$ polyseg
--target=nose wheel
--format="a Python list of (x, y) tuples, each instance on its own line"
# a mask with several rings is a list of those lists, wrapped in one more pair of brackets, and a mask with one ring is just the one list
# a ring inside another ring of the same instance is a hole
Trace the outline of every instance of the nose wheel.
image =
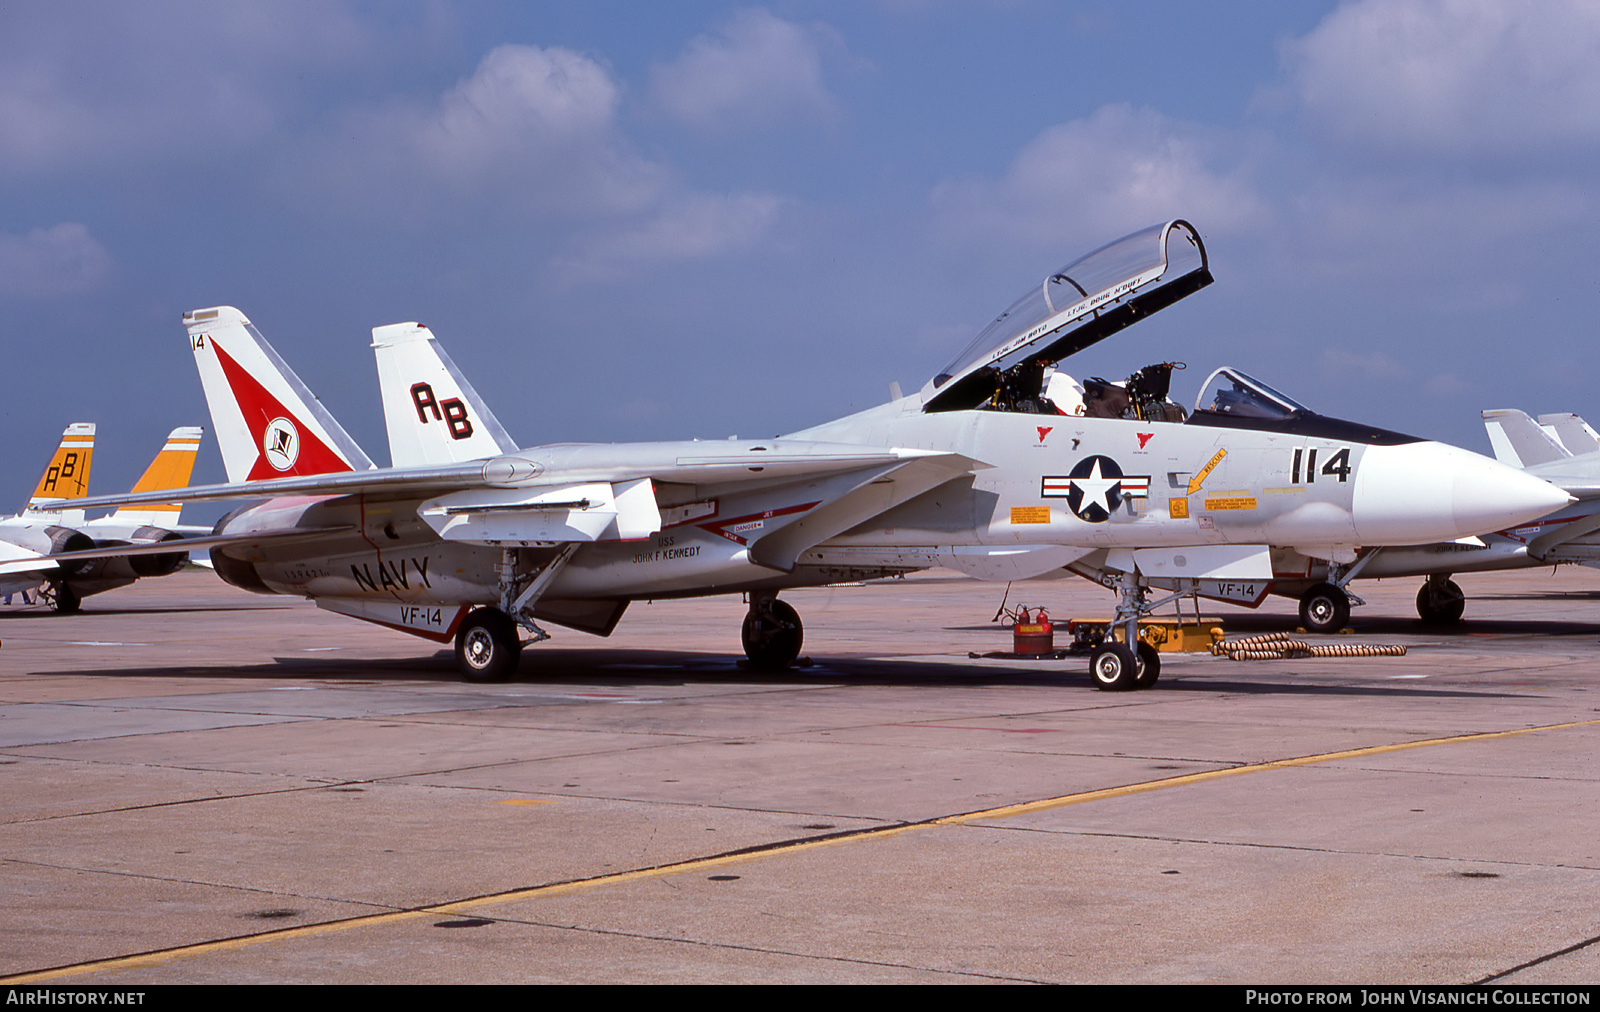
[(803, 642), (803, 626), (796, 609), (774, 597), (758, 597), (752, 595), (749, 610), (741, 628), (741, 640), (751, 668), (764, 671), (784, 671), (799, 657)]
[(1121, 691), (1151, 688), (1159, 678), (1160, 660), (1155, 648), (1141, 640), (1133, 650), (1119, 641), (1109, 640), (1104, 642), (1091, 653), (1090, 674), (1096, 688), (1106, 691)]
[(1323, 583), (1312, 587), (1303, 594), (1300, 600), (1299, 611), (1301, 622), (1308, 631), (1318, 633), (1334, 633), (1344, 628), (1349, 619), (1351, 601), (1346, 592), (1333, 584)]

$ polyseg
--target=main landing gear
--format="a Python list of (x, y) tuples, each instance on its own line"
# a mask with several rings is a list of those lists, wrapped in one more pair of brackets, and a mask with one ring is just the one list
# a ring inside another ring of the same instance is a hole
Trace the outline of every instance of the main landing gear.
[(1465, 594), (1457, 584), (1449, 578), (1449, 574), (1430, 575), (1419, 591), (1416, 600), (1416, 606), (1419, 617), (1425, 625), (1451, 625), (1460, 621), (1465, 608)]
[(516, 623), (505, 613), (495, 608), (481, 607), (468, 614), (457, 633), (455, 644), (457, 663), (464, 678), (471, 682), (488, 682), (506, 679), (517, 670), (522, 646)]
[(786, 670), (799, 656), (803, 643), (803, 626), (797, 611), (785, 602), (778, 600), (774, 593), (751, 593), (749, 600), (749, 610), (742, 624), (741, 639), (750, 667), (756, 670), (774, 672)]
[(49, 601), (55, 611), (60, 614), (75, 614), (81, 610), (81, 598), (65, 581), (50, 581), (44, 595)]
[(457, 665), (465, 681), (488, 682), (507, 679), (517, 671), (523, 646), (520, 630), (525, 629), (533, 635), (527, 642), (540, 642), (550, 636), (533, 621), (533, 607), (575, 552), (578, 544), (569, 543), (562, 546), (543, 567), (531, 575), (518, 573), (518, 548), (503, 549), (500, 563), (496, 567), (500, 597), (499, 607), (481, 607), (470, 612), (462, 622), (455, 639)]

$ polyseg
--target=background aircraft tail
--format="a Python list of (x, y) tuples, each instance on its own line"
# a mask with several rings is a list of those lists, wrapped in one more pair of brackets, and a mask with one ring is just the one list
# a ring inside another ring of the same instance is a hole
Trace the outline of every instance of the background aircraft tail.
[(1525, 468), (1569, 457), (1571, 453), (1525, 413), (1516, 409), (1488, 409), (1481, 413), (1495, 456), (1502, 463), (1519, 468)]
[(1574, 413), (1561, 413), (1543, 414), (1537, 417), (1540, 426), (1554, 437), (1570, 454), (1579, 455), (1600, 452), (1600, 435), (1582, 418)]
[(417, 323), (403, 323), (373, 328), (372, 335), (392, 462), (397, 467), (432, 465), (475, 460), (514, 452), (519, 448), (426, 327)]
[(64, 431), (60, 444), (48, 464), (26, 508), (28, 512), (60, 512), (68, 503), (62, 500), (80, 499), (86, 497), (90, 476), (96, 428), (95, 423), (71, 423)]
[[(131, 491), (135, 493), (182, 488), (189, 484), (204, 429), (195, 426), (175, 428), (169, 435), (165, 443)], [(119, 524), (144, 525), (173, 529), (179, 524), (181, 508), (178, 503), (119, 508), (110, 518)]]
[(372, 468), (374, 464), (240, 311), (230, 306), (190, 311), (184, 319), (230, 482), (322, 474)]

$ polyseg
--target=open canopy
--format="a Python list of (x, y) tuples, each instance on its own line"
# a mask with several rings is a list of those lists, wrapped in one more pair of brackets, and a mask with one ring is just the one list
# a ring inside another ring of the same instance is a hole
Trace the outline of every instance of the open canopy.
[(925, 411), (972, 409), (983, 403), (1000, 385), (1002, 374), (1024, 362), (1057, 362), (1212, 283), (1203, 242), (1192, 225), (1180, 219), (1142, 229), (1102, 247), (1043, 278), (979, 334), (955, 360), (930, 381), (924, 392)]

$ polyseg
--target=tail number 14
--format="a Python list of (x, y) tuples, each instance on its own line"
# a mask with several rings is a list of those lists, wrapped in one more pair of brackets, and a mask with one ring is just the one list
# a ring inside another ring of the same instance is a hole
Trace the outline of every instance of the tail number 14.
[(1349, 460), (1350, 451), (1348, 447), (1339, 448), (1325, 457), (1319, 473), (1318, 466), (1319, 449), (1314, 447), (1294, 449), (1291, 470), (1291, 484), (1302, 484), (1302, 463), (1304, 467), (1304, 483), (1315, 483), (1318, 474), (1330, 477), (1336, 477), (1339, 482), (1346, 482), (1352, 470)]

